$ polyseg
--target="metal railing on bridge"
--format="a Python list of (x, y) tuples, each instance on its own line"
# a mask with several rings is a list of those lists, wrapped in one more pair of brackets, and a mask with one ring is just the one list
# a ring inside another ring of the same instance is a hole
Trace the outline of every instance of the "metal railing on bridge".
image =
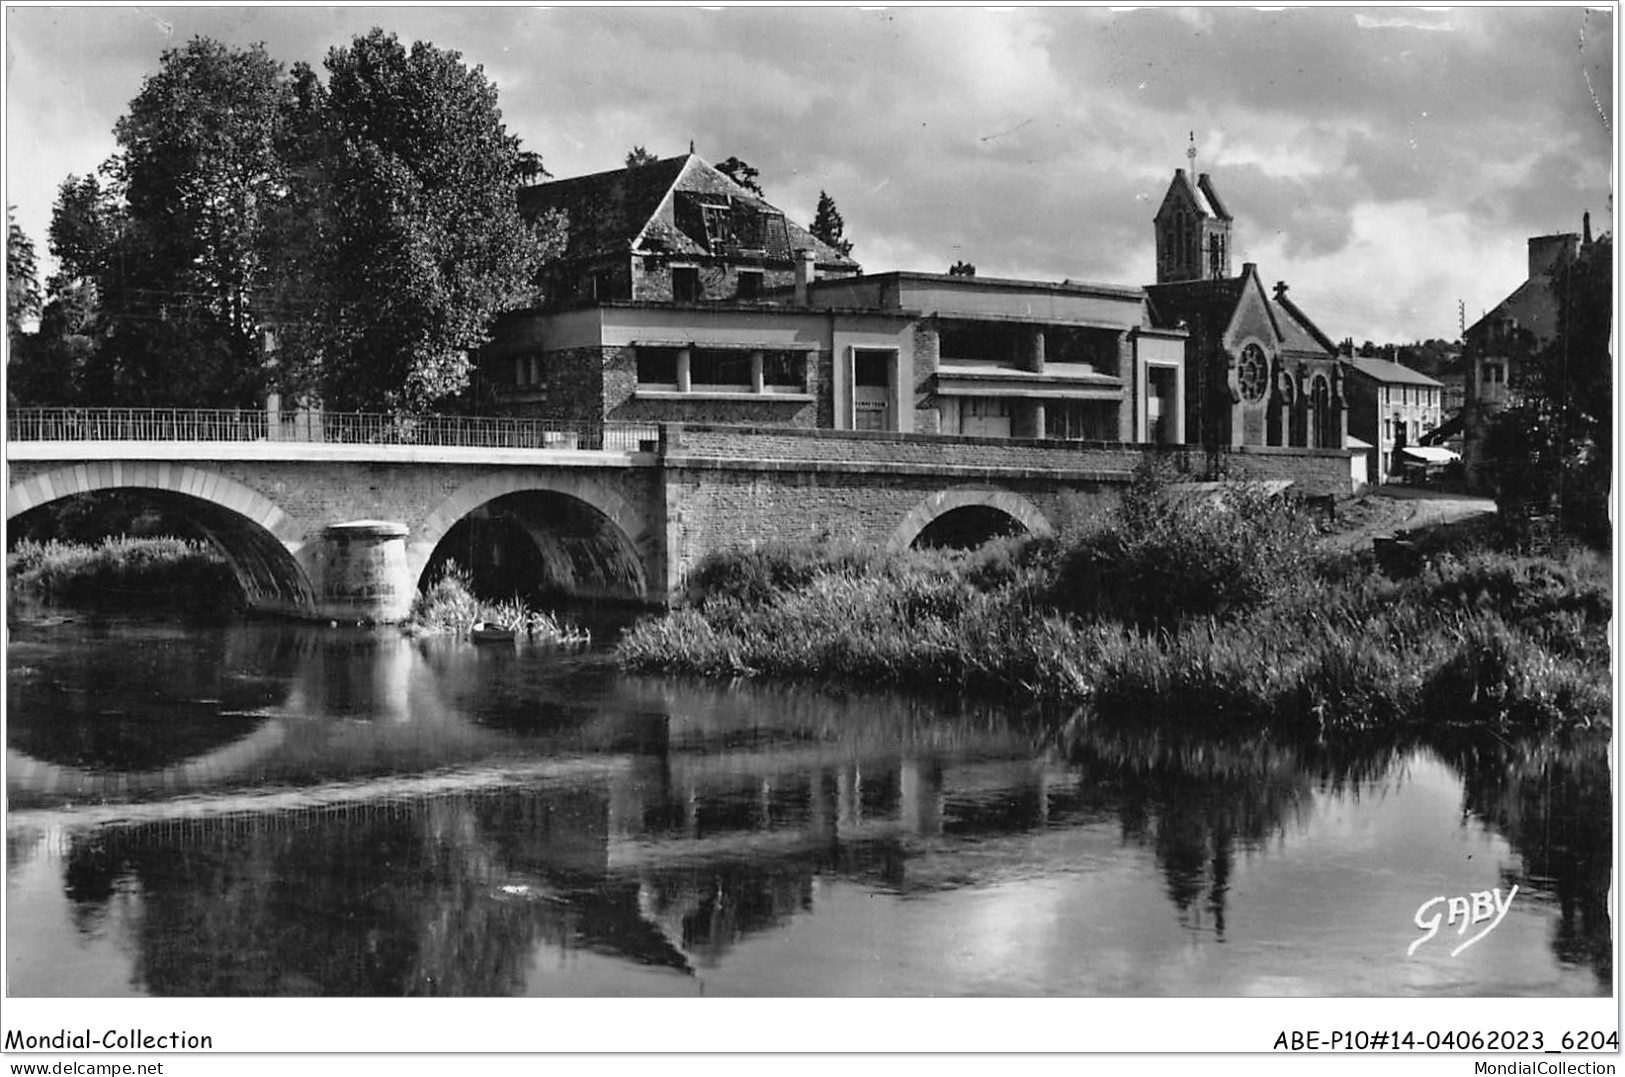
[(75, 408), (15, 408), (6, 410), (7, 441), (289, 442), (294, 443), (636, 451), (650, 447), (660, 436), (657, 425), (632, 423), (590, 423), (541, 419), (436, 415), (406, 416), (375, 413), (319, 412), (271, 412), (241, 409)]

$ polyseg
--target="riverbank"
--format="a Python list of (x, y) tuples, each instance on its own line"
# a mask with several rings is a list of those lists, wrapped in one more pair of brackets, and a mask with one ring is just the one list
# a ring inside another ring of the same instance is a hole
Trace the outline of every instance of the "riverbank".
[(1319, 734), (1456, 724), (1516, 732), (1607, 726), (1611, 721), (1608, 627), (1612, 613), (1611, 570), (1605, 555), (1583, 549), (1535, 557), (1502, 547), (1492, 518), (1414, 533), (1415, 562), (1401, 571), (1380, 569), (1370, 552), (1340, 549), (1287, 503), (1240, 484), (1197, 499), (1149, 475), (1141, 477), (1115, 517), (1054, 542), (1004, 540), (971, 552), (911, 551), (887, 555), (831, 543), (768, 549), (713, 558), (694, 574), (694, 604), (630, 630), (617, 651), (624, 666), (635, 670), (715, 676), (762, 676), (948, 687), (1087, 707), (1089, 714), (1203, 728), (1258, 727)]
[(7, 554), (7, 584), (13, 592), (49, 602), (112, 606), (167, 604), (207, 604), (226, 609), (234, 608), (239, 590), (229, 565), (208, 543), (172, 537), (134, 537), (111, 536), (95, 544), (22, 540)]

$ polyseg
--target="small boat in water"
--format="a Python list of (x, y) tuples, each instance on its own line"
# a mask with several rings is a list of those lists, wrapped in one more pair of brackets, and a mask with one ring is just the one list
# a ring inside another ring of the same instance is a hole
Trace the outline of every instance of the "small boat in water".
[(471, 639), (477, 643), (513, 643), (516, 638), (516, 630), (490, 622), (481, 621), (474, 624), (470, 630)]

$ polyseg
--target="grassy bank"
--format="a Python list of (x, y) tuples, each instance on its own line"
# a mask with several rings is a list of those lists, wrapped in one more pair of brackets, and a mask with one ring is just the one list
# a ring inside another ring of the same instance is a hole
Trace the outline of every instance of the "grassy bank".
[(406, 631), (416, 634), (442, 634), (469, 635), (476, 624), (487, 624), (512, 631), (517, 635), (542, 642), (576, 644), (591, 642), (586, 632), (545, 612), (532, 609), (517, 597), (492, 603), (474, 595), (468, 575), (452, 562), (445, 570), (426, 591), (419, 592), (405, 626)]
[(1324, 732), (1444, 722), (1529, 730), (1610, 722), (1608, 627), (1612, 606), (1608, 563), (1592, 552), (1536, 557), (1501, 551), (1487, 530), (1423, 540), (1419, 566), (1399, 579), (1378, 570), (1369, 553), (1321, 553), (1310, 522), (1286, 503), (1239, 484), (1197, 499), (1149, 475), (1141, 477), (1117, 516), (1054, 542), (1004, 540), (966, 554), (912, 551), (889, 556), (830, 543), (713, 557), (695, 576), (696, 603), (628, 632), (619, 649), (625, 666), (648, 671), (841, 679), (864, 683), (928, 684), (1088, 705), (1089, 713), (1215, 726), (1236, 724)]
[(144, 605), (175, 602), (231, 605), (240, 590), (227, 562), (208, 544), (180, 538), (115, 536), (94, 544), (21, 540), (8, 555), (7, 576), (9, 588), (50, 601), (87, 605)]

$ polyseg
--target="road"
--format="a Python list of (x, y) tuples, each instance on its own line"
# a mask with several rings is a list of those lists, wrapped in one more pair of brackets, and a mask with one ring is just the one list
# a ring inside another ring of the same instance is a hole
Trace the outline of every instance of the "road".
[(1460, 520), (1497, 511), (1494, 499), (1413, 487), (1389, 485), (1357, 498), (1339, 507), (1337, 532), (1326, 537), (1325, 544), (1333, 549), (1355, 549), (1369, 543), (1374, 537), (1391, 535), (1398, 530), (1411, 530)]

